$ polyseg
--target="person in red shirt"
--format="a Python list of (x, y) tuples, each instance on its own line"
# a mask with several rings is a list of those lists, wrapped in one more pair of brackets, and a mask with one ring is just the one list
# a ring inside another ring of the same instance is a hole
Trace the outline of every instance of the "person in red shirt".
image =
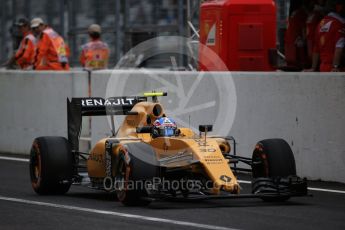
[(68, 52), (66, 48), (66, 45), (63, 38), (56, 32), (51, 28), (46, 25), (41, 18), (36, 18), (31, 21), (31, 28), (38, 38), (37, 47), (34, 63), (34, 70), (69, 70), (68, 57)]
[(312, 63), (313, 48), (315, 45), (315, 35), (317, 31), (317, 28), (320, 22), (324, 16), (324, 0), (314, 0), (316, 1), (312, 1), (310, 6), (311, 10), (308, 16), (306, 23), (306, 37), (308, 52), (308, 66), (310, 67)]
[(36, 39), (32, 33), (31, 32), (30, 28), (30, 24), (28, 20), (24, 18), (22, 18), (18, 20), (18, 21), (15, 25), (17, 26), (20, 32), (23, 35), (23, 39), (21, 41), (17, 50), (14, 54), (5, 65), (10, 66), (15, 65), (21, 69), (31, 69), (33, 64), (35, 54), (36, 46)]
[(291, 12), (289, 16), (287, 29), (285, 33), (284, 41), (285, 57), (287, 66), (295, 67), (299, 68), (303, 68), (307, 61), (306, 45), (306, 41), (304, 40), (305, 36), (305, 32), (306, 22), (308, 14), (304, 6), (304, 2), (300, 0), (292, 2), (291, 8)]
[(343, 1), (332, 1), (335, 3), (331, 9), (332, 11), (326, 16), (322, 19), (318, 26), (316, 37), (317, 42), (313, 50), (313, 62), (312, 67), (310, 71), (316, 71), (320, 61), (320, 72), (339, 71), (343, 71), (345, 66), (341, 66), (341, 59), (344, 52), (345, 42), (345, 18), (341, 16), (345, 10)]
[(80, 62), (82, 66), (86, 69), (94, 70), (99, 69), (106, 69), (108, 65), (109, 56), (109, 52), (110, 52), (107, 44), (106, 43), (101, 41), (101, 28), (98, 24), (93, 24), (89, 26), (88, 30), (90, 41), (82, 46), (82, 49), (80, 57)]

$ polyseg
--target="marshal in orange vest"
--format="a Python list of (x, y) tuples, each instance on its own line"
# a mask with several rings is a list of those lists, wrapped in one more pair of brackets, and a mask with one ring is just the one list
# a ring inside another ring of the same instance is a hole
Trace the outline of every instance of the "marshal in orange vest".
[(36, 55), (35, 59), (34, 66), (36, 70), (69, 70), (68, 57), (68, 53), (65, 42), (61, 36), (51, 28), (47, 26), (43, 31), (38, 41)]
[(109, 54), (109, 50), (108, 45), (104, 42), (102, 42), (100, 38), (101, 36), (101, 27), (97, 24), (93, 24), (89, 26), (88, 31), (90, 39), (90, 42), (89, 42), (82, 46), (82, 52), (80, 56), (80, 61), (82, 66), (86, 69), (94, 70), (99, 69), (106, 69), (108, 66)]

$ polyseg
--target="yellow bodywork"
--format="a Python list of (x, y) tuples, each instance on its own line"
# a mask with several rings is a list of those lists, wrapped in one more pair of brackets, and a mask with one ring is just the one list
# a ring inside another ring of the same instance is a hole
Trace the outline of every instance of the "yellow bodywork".
[[(97, 143), (91, 151), (87, 163), (88, 173), (90, 178), (101, 179), (106, 176), (105, 149), (105, 144), (107, 140), (115, 139), (120, 141), (118, 145), (113, 146), (112, 152), (116, 158), (122, 145), (131, 142), (144, 142), (152, 146), (156, 154), (157, 159), (160, 163), (162, 167), (186, 167), (196, 173), (204, 173), (209, 179), (213, 181), (213, 193), (218, 194), (221, 189), (235, 194), (239, 193), (239, 186), (236, 178), (232, 172), (228, 164), (228, 160), (224, 158), (222, 152), (226, 153), (230, 152), (230, 147), (227, 141), (222, 138), (216, 138), (201, 136), (193, 132), (190, 128), (177, 127), (181, 130), (179, 136), (173, 137), (164, 137), (152, 138), (149, 133), (136, 133), (136, 127), (149, 126), (158, 118), (165, 115), (162, 105), (160, 103), (148, 102), (139, 102), (132, 108), (131, 112), (137, 112), (137, 115), (127, 115), (118, 132), (116, 137), (110, 137), (102, 139)], [(179, 160), (171, 160), (176, 158), (177, 155)]]

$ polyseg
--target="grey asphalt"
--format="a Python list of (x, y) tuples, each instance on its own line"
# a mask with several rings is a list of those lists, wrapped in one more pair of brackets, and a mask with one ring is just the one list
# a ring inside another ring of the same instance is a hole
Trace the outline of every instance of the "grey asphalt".
[[(65, 208), (70, 206), (118, 213), (133, 214), (141, 216), (161, 218), (178, 221), (224, 227), (232, 229), (338, 229), (345, 229), (345, 194), (312, 191), (313, 197), (305, 197), (293, 198), (286, 202), (276, 203), (267, 203), (257, 199), (219, 200), (205, 201), (194, 203), (178, 203), (163, 201), (155, 202), (146, 207), (125, 207), (116, 201), (115, 194), (92, 190), (86, 187), (72, 186), (71, 190), (64, 196), (40, 196), (35, 194), (31, 187), (28, 170), (28, 162), (0, 160), (0, 229), (127, 229), (199, 229), (195, 227), (119, 216)], [(318, 182), (311, 182), (310, 186), (330, 189), (345, 190), (345, 184)], [(37, 201), (51, 204), (64, 205), (64, 207), (57, 207), (28, 203), (23, 201)], [(249, 189), (249, 185), (243, 184), (244, 191)], [(21, 199), (18, 202), (9, 198)]]

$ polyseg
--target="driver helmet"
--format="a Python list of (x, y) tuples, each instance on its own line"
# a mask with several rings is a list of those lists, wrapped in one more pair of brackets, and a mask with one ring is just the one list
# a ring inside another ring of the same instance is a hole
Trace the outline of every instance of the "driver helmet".
[(162, 117), (158, 119), (153, 123), (153, 136), (156, 137), (166, 137), (175, 136), (176, 134), (177, 127), (176, 122), (172, 119), (168, 117)]

